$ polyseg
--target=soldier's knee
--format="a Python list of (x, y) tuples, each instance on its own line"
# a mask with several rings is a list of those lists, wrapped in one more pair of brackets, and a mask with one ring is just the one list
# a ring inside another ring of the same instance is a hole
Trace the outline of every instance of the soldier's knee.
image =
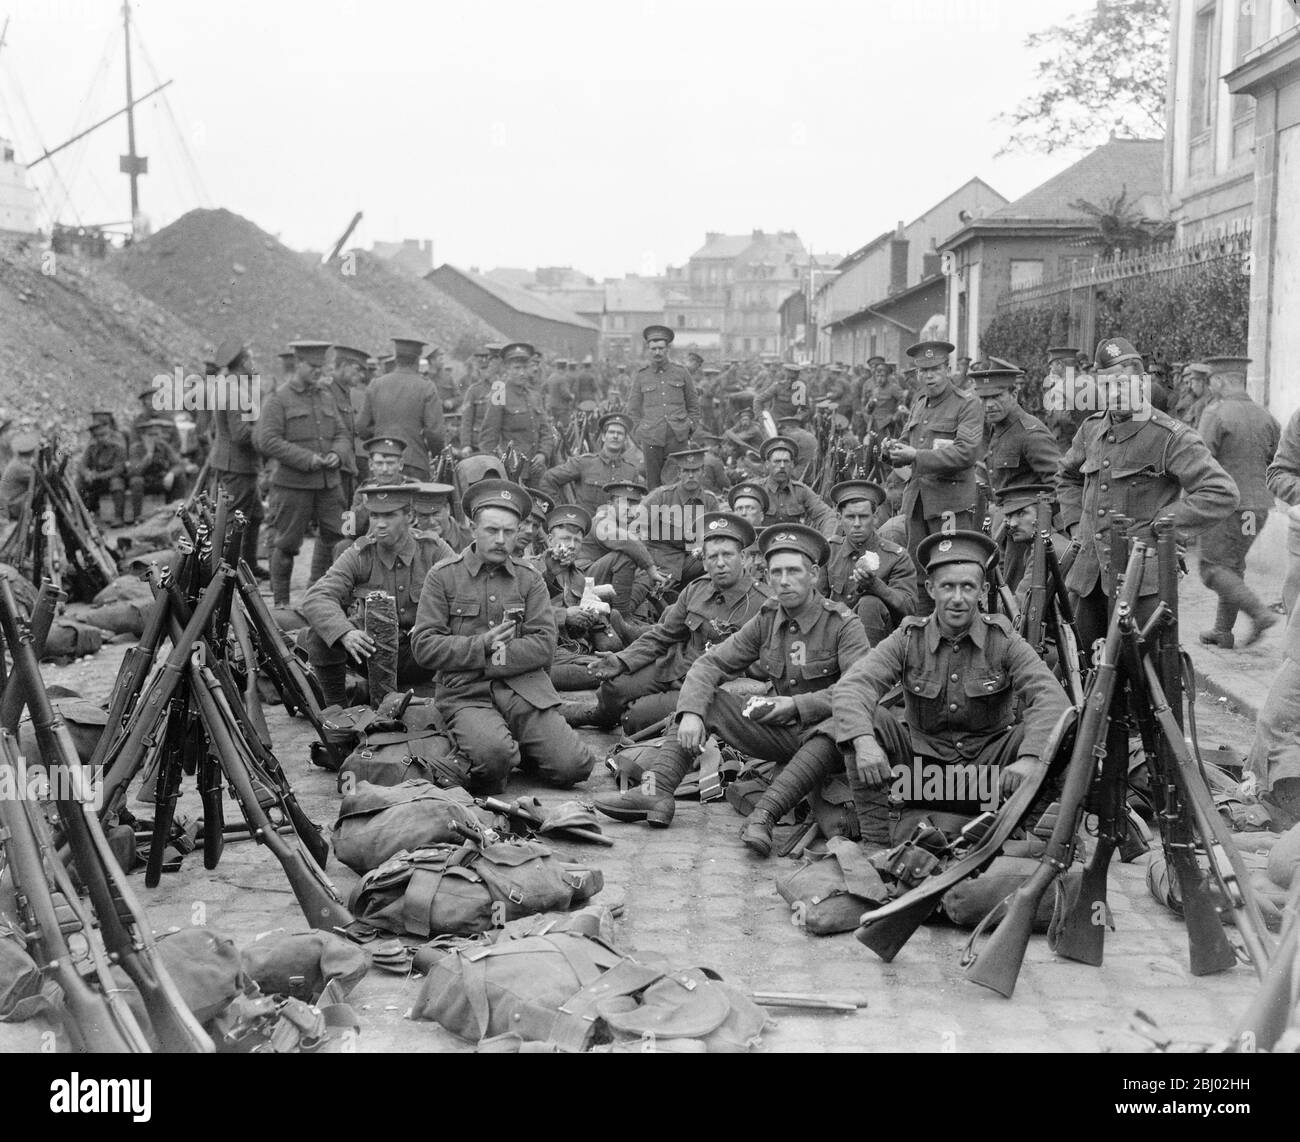
[(302, 640), (302, 644), (307, 653), (309, 662), (314, 666), (325, 666), (343, 664), (347, 662), (346, 652), (340, 643), (333, 646), (327, 645), (317, 632), (313, 630), (308, 630)]
[(112, 477), (108, 482), (108, 487), (109, 491), (114, 493), (126, 490), (126, 481), (121, 477)]
[(594, 767), (596, 759), (590, 750), (570, 731), (573, 741), (567, 744), (557, 741), (538, 752), (535, 759), (539, 777), (550, 785), (559, 788), (567, 788), (586, 780)]

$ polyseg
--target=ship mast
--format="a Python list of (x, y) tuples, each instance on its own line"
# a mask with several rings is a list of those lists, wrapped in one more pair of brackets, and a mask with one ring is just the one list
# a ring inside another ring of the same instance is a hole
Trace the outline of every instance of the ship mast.
[(148, 158), (137, 154), (135, 131), (131, 49), (130, 8), (129, 0), (123, 0), (122, 9), (125, 53), (126, 109), (128, 140), (128, 153), (120, 157), (120, 171), (128, 175), (130, 184), (131, 230), (132, 238), (136, 237), (136, 230), (139, 217), (139, 198), (138, 179), (141, 174), (148, 173)]

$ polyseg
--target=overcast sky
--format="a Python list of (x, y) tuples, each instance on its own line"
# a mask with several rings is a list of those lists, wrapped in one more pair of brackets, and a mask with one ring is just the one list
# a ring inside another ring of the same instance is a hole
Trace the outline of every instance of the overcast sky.
[[(152, 168), (141, 184), (142, 209), (157, 229), (196, 205), (225, 206), (298, 248), (328, 248), (357, 209), (366, 214), (353, 244), (407, 237), (433, 239), (437, 261), (477, 267), (571, 265), (601, 278), (684, 263), (707, 232), (794, 229), (814, 251), (850, 252), (899, 220), (909, 221), (975, 174), (1012, 199), (1062, 169), (1078, 155), (994, 157), (1006, 134), (993, 116), (1014, 106), (1031, 82), (1035, 59), (1022, 45), (1026, 35), (1091, 7), (1089, 0), (592, 0), (467, 0), (406, 3), (395, 0), (138, 0), (133, 15), (149, 59), (135, 55), (136, 95), (168, 77), (174, 85), (137, 114), (138, 147)], [(0, 132), (13, 135), (26, 162), (124, 104), (119, 0), (0, 0), (0, 17), (12, 16), (0, 63)], [(43, 163), (32, 176), (63, 222), (113, 222), (129, 217), (127, 179), (117, 172), (127, 130), (123, 117), (55, 158), (62, 185)]]

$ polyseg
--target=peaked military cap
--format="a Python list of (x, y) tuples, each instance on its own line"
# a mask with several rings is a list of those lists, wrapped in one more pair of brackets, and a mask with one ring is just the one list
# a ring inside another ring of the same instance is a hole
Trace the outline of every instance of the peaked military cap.
[(391, 339), (394, 349), (394, 356), (401, 358), (420, 357), (427, 344), (423, 338), (395, 337)]
[(1079, 355), (1079, 350), (1073, 347), (1048, 347), (1047, 354), (1049, 363), (1058, 360), (1075, 360)]
[(789, 372), (798, 373), (801, 367), (798, 362), (792, 361), (782, 362), (782, 368)]
[(877, 507), (886, 502), (888, 498), (886, 490), (878, 483), (866, 480), (850, 480), (837, 483), (830, 490), (830, 500), (838, 509), (849, 503), (866, 500), (871, 502)]
[(102, 410), (97, 410), (91, 412), (91, 422), (92, 426), (102, 424), (111, 428), (115, 423), (115, 416), (112, 411)]
[(733, 485), (728, 491), (727, 496), (729, 505), (734, 508), (738, 499), (743, 498), (750, 498), (756, 500), (760, 505), (765, 516), (770, 508), (770, 497), (762, 484), (752, 481), (745, 481)]
[(766, 461), (774, 450), (788, 450), (791, 454), (791, 459), (795, 461), (799, 460), (799, 450), (797, 444), (788, 437), (780, 436), (775, 436), (763, 442), (759, 450), (761, 458)]
[(491, 357), (499, 357), (505, 347), (505, 343), (494, 342), (486, 344), (484, 348)]
[(560, 357), (555, 359), (555, 366), (567, 366), (569, 362), (568, 362), (567, 358)]
[(407, 485), (411, 498), (412, 505), (417, 512), (426, 513), (437, 509), (443, 501), (448, 501), (457, 489), (452, 485), (430, 481), (422, 481)]
[(389, 455), (401, 457), (405, 455), (406, 447), (404, 442), (394, 437), (377, 436), (364, 441), (362, 446), (368, 455)]
[(293, 365), (297, 359), (297, 354), (291, 349), (276, 354), (283, 367), (287, 367)]
[(612, 424), (620, 425), (627, 432), (632, 432), (632, 421), (627, 415), (619, 412), (611, 412), (600, 417), (598, 421), (598, 429), (601, 434)]
[(973, 391), (977, 396), (992, 395), (1012, 390), (1024, 373), (1017, 368), (992, 367), (983, 370), (973, 371), (968, 374), (973, 384)]
[(768, 562), (774, 554), (785, 551), (793, 551), (804, 555), (819, 566), (826, 565), (830, 551), (828, 540), (817, 529), (801, 524), (781, 524), (765, 528), (757, 540), (760, 552)]
[(754, 529), (747, 521), (735, 514), (723, 512), (708, 512), (702, 518), (702, 527), (698, 537), (702, 543), (712, 538), (731, 538), (738, 542), (742, 550), (750, 547), (756, 542), (756, 534)]
[(873, 355), (866, 360), (866, 365), (873, 367), (878, 364), (885, 364), (886, 362), (884, 357), (879, 355)]
[(473, 356), (476, 358), (489, 358), (491, 354), (488, 348), (482, 347), (474, 351)]
[(468, 489), (461, 500), (466, 516), (472, 519), (479, 510), (486, 508), (499, 508), (513, 513), (521, 520), (525, 519), (533, 512), (533, 500), (523, 487), (511, 481), (493, 478), (480, 480)]
[(586, 509), (578, 505), (566, 504), (554, 508), (545, 515), (545, 526), (548, 531), (557, 526), (567, 526), (579, 530), (584, 537), (588, 534), (592, 525), (592, 516)]
[(646, 485), (633, 481), (612, 481), (602, 485), (602, 490), (609, 496), (616, 496), (644, 498), (649, 493)]
[(696, 447), (692, 447), (672, 452), (668, 456), (677, 461), (679, 468), (692, 470), (703, 466), (707, 453), (707, 449)]
[(214, 360), (208, 359), (202, 362), (202, 366), (204, 374), (210, 376), (217, 373), (221, 370)]
[(697, 360), (702, 366), (704, 358), (696, 351), (690, 351), (687, 355), (687, 360)]
[(330, 342), (306, 340), (291, 341), (291, 347), (294, 352), (295, 360), (303, 362), (314, 367), (324, 367), (326, 359), (326, 354), (331, 346)]
[(1057, 501), (1057, 489), (1051, 484), (1026, 484), (1005, 487), (992, 493), (999, 507), (1006, 513), (1012, 513), (1037, 502), (1039, 494), (1044, 493), (1049, 494), (1053, 503)]
[(356, 363), (364, 366), (367, 362), (369, 355), (364, 351), (352, 347), (344, 346), (334, 346), (334, 352), (336, 361), (342, 360)]
[(37, 451), (40, 446), (40, 438), (34, 433), (23, 432), (13, 435), (11, 443), (14, 454), (23, 454)]
[(950, 356), (955, 350), (955, 346), (945, 341), (937, 340), (919, 342), (907, 348), (906, 353), (918, 369), (926, 370), (947, 365)]
[(540, 521), (544, 521), (555, 505), (553, 497), (538, 489), (525, 486), (524, 490), (527, 492), (532, 502), (532, 508), (529, 514)]
[(245, 352), (247, 347), (244, 341), (236, 337), (225, 337), (215, 351), (212, 363), (219, 368), (228, 368)]
[(959, 530), (948, 533), (941, 532), (925, 537), (917, 548), (917, 561), (928, 571), (949, 563), (965, 562), (976, 563), (985, 568), (989, 567), (997, 556), (997, 547), (991, 538), (981, 532), (970, 530)]
[(721, 371), (716, 367), (710, 366), (705, 366), (702, 371), (705, 376), (717, 376)]
[(507, 344), (501, 351), (502, 358), (507, 361), (516, 360), (530, 361), (536, 352), (531, 344), (520, 342)]
[(1121, 337), (1103, 338), (1098, 344), (1095, 356), (1095, 366), (1098, 370), (1112, 367), (1125, 361), (1134, 361), (1141, 365), (1142, 358), (1130, 341)]
[(412, 490), (415, 485), (411, 484), (389, 483), (391, 484), (363, 485), (360, 489), (366, 509), (372, 513), (392, 512), (413, 507)]
[(1243, 356), (1219, 355), (1204, 358), (1205, 364), (1209, 366), (1212, 374), (1231, 373), (1244, 373), (1251, 362), (1251, 358)]
[(643, 340), (646, 342), (657, 339), (672, 343), (675, 338), (674, 331), (668, 326), (657, 324), (653, 324), (643, 328)]

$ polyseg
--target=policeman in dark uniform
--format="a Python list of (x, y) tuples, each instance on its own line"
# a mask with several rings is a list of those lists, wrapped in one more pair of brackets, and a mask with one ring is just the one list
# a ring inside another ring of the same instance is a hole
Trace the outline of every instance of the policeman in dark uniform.
[(434, 566), (425, 579), (411, 641), (415, 661), (436, 672), (436, 701), (461, 752), (471, 763), (471, 791), (488, 794), (504, 792), (511, 769), (520, 764), (535, 766), (541, 779), (563, 788), (585, 780), (597, 760), (560, 714), (561, 701), (547, 674), (558, 643), (555, 622), (541, 574), (511, 554), (517, 529), (533, 508), (525, 489), (505, 480), (482, 480), (466, 491), (463, 508), (473, 523), (474, 542), (461, 553)]
[[(1107, 410), (1087, 417), (1060, 463), (1058, 482), (1062, 520), (1082, 547), (1066, 578), (1066, 588), (1079, 597), (1076, 614), (1081, 644), (1086, 647), (1105, 635), (1112, 578), (1110, 528), (1113, 513), (1131, 519), (1139, 533), (1161, 517), (1171, 515), (1180, 534), (1197, 535), (1235, 510), (1239, 496), (1235, 483), (1214, 459), (1198, 434), (1170, 416), (1142, 404), (1142, 358), (1124, 337), (1104, 338), (1096, 348), (1097, 398)], [(1141, 626), (1157, 604), (1158, 570), (1153, 549), (1144, 568), (1135, 620)]]
[(1232, 629), (1240, 611), (1248, 616), (1252, 628), (1239, 645), (1251, 646), (1278, 620), (1244, 581), (1246, 556), (1266, 521), (1274, 500), (1266, 482), (1266, 474), (1281, 441), (1281, 425), (1268, 411), (1253, 401), (1246, 390), (1246, 371), (1250, 358), (1218, 355), (1205, 360), (1211, 370), (1210, 387), (1215, 399), (1202, 414), (1198, 430), (1211, 454), (1237, 485), (1240, 498), (1236, 509), (1204, 533), (1199, 542), (1199, 570), (1202, 581), (1219, 596), (1214, 629), (1200, 634), (1201, 642), (1230, 649), (1236, 645)]
[[(892, 836), (890, 794), (895, 782), (913, 772), (914, 757), (941, 765), (962, 781), (945, 782), (940, 800), (924, 802), (917, 781), (910, 782), (912, 796), (900, 791), (896, 797), (914, 806), (974, 814), (983, 798), (1008, 793), (1049, 761), (1039, 753), (1070, 702), (1048, 667), (1002, 616), (979, 613), (985, 583), (985, 568), (997, 552), (993, 541), (978, 531), (962, 531), (926, 537), (919, 551), (927, 572), (926, 588), (936, 604), (929, 617), (906, 617), (896, 631), (851, 667), (831, 692), (836, 739), (854, 755), (847, 766), (864, 847), (883, 847), (902, 839)], [(906, 709), (901, 720), (879, 701), (886, 692), (902, 683)], [(1019, 703), (1022, 722), (1012, 725), (1013, 700)]]
[(621, 413), (608, 413), (597, 422), (602, 444), (599, 451), (572, 456), (563, 463), (547, 470), (541, 479), (540, 487), (557, 500), (564, 485), (570, 485), (572, 500), (594, 516), (606, 499), (604, 488), (606, 484), (618, 481), (637, 481), (641, 469), (626, 458), (626, 446), (632, 427), (631, 421)]
[(830, 553), (821, 584), (822, 593), (854, 610), (862, 622), (870, 645), (875, 646), (894, 630), (902, 619), (916, 612), (918, 587), (916, 567), (904, 547), (876, 535), (875, 512), (888, 499), (885, 489), (872, 481), (852, 480), (835, 484), (830, 493), (838, 511), (840, 524), (838, 533), (830, 538)]
[[(917, 343), (906, 350), (921, 375), (924, 391), (915, 402), (899, 439), (888, 442), (888, 457), (895, 467), (907, 466), (912, 470), (903, 492), (901, 511), (907, 521), (909, 554), (915, 559), (922, 539), (941, 530), (974, 529), (977, 498), (975, 464), (983, 437), (983, 417), (979, 402), (970, 394), (956, 391), (949, 377), (948, 358), (955, 348), (943, 340)], [(928, 599), (921, 599), (919, 613), (929, 613)]]
[(505, 347), (502, 352), (507, 375), (494, 381), (490, 391), (479, 439), (480, 447), (486, 452), (499, 452), (512, 444), (526, 462), (520, 473), (520, 482), (531, 483), (543, 476), (554, 439), (551, 426), (543, 408), (541, 398), (529, 381), (529, 369), (534, 351), (530, 345), (518, 341)]
[[(415, 621), (418, 598), (426, 575), (435, 564), (455, 554), (443, 541), (432, 535), (415, 532), (409, 484), (371, 484), (360, 491), (371, 530), (346, 550), (304, 596), (299, 609), (311, 627), (305, 646), (327, 704), (345, 704), (347, 663), (349, 658), (360, 667), (378, 649), (373, 638), (364, 631), (363, 606), (368, 595), (379, 591), (395, 599), (400, 631), (397, 652), (397, 681), (400, 688), (428, 685), (433, 673), (415, 662), (410, 651), (410, 632)], [(372, 703), (383, 695), (371, 695)]]
[(394, 338), (394, 370), (375, 379), (367, 389), (354, 431), (363, 438), (378, 435), (402, 439), (408, 445), (403, 465), (407, 475), (419, 480), (430, 479), (430, 457), (441, 451), (444, 441), (444, 432), (441, 400), (435, 384), (419, 372), (419, 361), (425, 342), (415, 338)]
[(703, 563), (706, 575), (688, 584), (657, 622), (622, 650), (601, 654), (591, 673), (602, 682), (590, 721), (599, 726), (609, 728), (622, 717), (623, 729), (631, 735), (673, 712), (680, 687), (692, 663), (748, 622), (772, 595), (770, 589), (753, 581), (746, 568), (745, 552), (755, 545), (755, 529), (737, 515), (718, 512), (704, 515)]
[(346, 506), (339, 472), (343, 450), (351, 445), (339, 415), (336, 400), (320, 386), (329, 343), (316, 341), (293, 342), (298, 364), (293, 379), (266, 399), (254, 433), (254, 444), (263, 457), (277, 462), (272, 477), (268, 522), (275, 534), (269, 562), (274, 605), (288, 607), (293, 564), (309, 522), (314, 519), (319, 529), (311, 564), (310, 583), (320, 579), (330, 564), (334, 548), (342, 537), (341, 518)]
[(765, 526), (787, 523), (798, 523), (813, 526), (828, 538), (838, 529), (838, 519), (834, 510), (806, 484), (792, 477), (800, 456), (797, 445), (787, 437), (777, 436), (764, 441), (760, 449), (760, 454), (766, 466), (766, 475), (762, 481), (769, 500), (769, 509), (764, 521)]
[[(774, 823), (829, 776), (841, 770), (843, 764), (830, 718), (830, 687), (869, 649), (860, 621), (847, 607), (821, 596), (816, 589), (818, 570), (828, 556), (828, 541), (815, 530), (798, 524), (768, 528), (759, 539), (774, 596), (741, 629), (697, 659), (688, 671), (676, 707), (676, 722), (638, 789), (595, 797), (596, 809), (615, 819), (668, 827), (675, 812), (673, 795), (709, 732), (747, 754), (785, 765), (758, 803), (741, 834), (745, 844), (763, 857), (769, 854)], [(721, 688), (721, 683), (748, 673), (770, 680), (774, 692), (753, 706)]]
[(635, 427), (635, 440), (644, 452), (647, 484), (653, 490), (660, 485), (662, 467), (668, 454), (685, 446), (699, 423), (700, 409), (694, 382), (687, 370), (669, 359), (668, 348), (676, 335), (666, 325), (650, 325), (643, 330), (643, 337), (650, 360), (638, 370), (632, 381), (626, 410), (629, 419)]

